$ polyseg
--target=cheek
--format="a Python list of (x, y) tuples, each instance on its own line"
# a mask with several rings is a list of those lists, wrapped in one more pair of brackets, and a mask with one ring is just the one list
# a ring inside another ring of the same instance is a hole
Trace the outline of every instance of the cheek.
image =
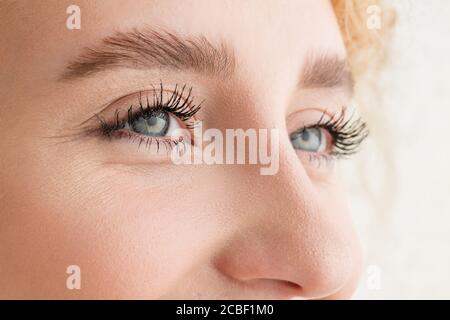
[[(177, 174), (147, 174), (138, 175), (110, 169), (99, 170), (86, 174), (72, 166), (73, 171), (66, 170), (48, 171), (41, 167), (37, 171), (28, 166), (30, 172), (19, 176), (33, 179), (18, 178), (9, 186), (10, 200), (5, 206), (10, 209), (1, 235), (0, 256), (2, 263), (2, 279), (11, 279), (11, 283), (2, 283), (3, 288), (16, 288), (18, 296), (22, 290), (31, 296), (105, 298), (156, 298), (162, 295), (184, 274), (208, 257), (215, 239), (219, 234), (220, 226), (217, 219), (211, 219), (211, 209), (217, 214), (217, 210), (208, 205), (202, 198), (210, 187), (204, 184), (195, 194), (186, 189), (192, 186), (190, 177)], [(69, 265), (79, 265), (82, 276), (82, 290), (67, 290), (66, 285), (66, 270)], [(167, 180), (164, 176), (177, 177), (178, 183)]]

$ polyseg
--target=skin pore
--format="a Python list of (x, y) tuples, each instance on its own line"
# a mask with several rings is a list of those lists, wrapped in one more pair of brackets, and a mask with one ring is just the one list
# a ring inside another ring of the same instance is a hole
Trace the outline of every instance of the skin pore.
[[(325, 161), (293, 148), (289, 135), (303, 126), (317, 123), (324, 114), (338, 114), (352, 101), (351, 80), (345, 67), (346, 53), (332, 7), (327, 0), (218, 1), (198, 0), (75, 1), (81, 9), (81, 30), (66, 29), (66, 9), (73, 1), (18, 1), (0, 4), (0, 135), (0, 298), (125, 298), (129, 299), (188, 298), (282, 299), (289, 298), (349, 298), (357, 283), (361, 266), (361, 256), (358, 242), (345, 201), (342, 182), (335, 167), (336, 159)], [(151, 99), (161, 83), (169, 95), (177, 85), (192, 89), (192, 104), (202, 106), (195, 116), (207, 128), (277, 128), (279, 132), (279, 169), (276, 175), (262, 176), (256, 165), (174, 165), (162, 154), (138, 146), (129, 139), (109, 139), (86, 133), (86, 124), (91, 128), (102, 127), (95, 114), (108, 121), (126, 113), (131, 104), (136, 105), (138, 92)], [(66, 269), (70, 264), (81, 267), (81, 290), (68, 290)], [(175, 43), (183, 48), (172, 55)]]

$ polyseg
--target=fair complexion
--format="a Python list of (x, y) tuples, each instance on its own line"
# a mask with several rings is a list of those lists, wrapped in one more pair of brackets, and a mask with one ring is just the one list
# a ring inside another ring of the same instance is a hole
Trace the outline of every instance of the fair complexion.
[[(346, 54), (334, 13), (329, 1), (243, 1), (176, 0), (96, 1), (77, 0), (76, 4), (81, 8), (81, 30), (68, 30), (66, 9), (73, 1), (32, 1), (0, 2), (0, 135), (0, 298), (193, 298), (279, 299), (292, 298), (349, 298), (354, 290), (360, 273), (361, 255), (344, 197), (336, 163), (340, 161), (330, 156), (333, 140), (326, 128), (318, 130), (328, 144), (322, 155), (294, 143), (291, 134), (309, 124), (318, 123), (323, 116), (339, 115), (351, 99), (351, 81), (344, 69)], [(162, 153), (140, 147), (130, 139), (107, 138), (85, 132), (89, 128), (102, 127), (95, 114), (101, 111), (101, 119), (113, 120), (117, 111), (123, 117), (131, 105), (136, 105), (139, 92), (152, 98), (162, 82), (166, 94), (174, 93), (176, 85), (192, 89), (192, 104), (202, 106), (195, 116), (207, 128), (276, 128), (280, 132), (278, 173), (262, 177), (258, 165), (175, 165)], [(163, 50), (157, 62), (142, 54), (145, 46), (141, 41), (125, 60), (116, 55), (131, 46), (106, 45), (101, 39), (116, 36), (121, 44), (134, 35), (137, 29), (146, 37), (147, 52), (158, 43), (156, 36), (174, 35), (182, 44), (203, 38), (217, 50), (212, 56), (205, 53), (209, 47), (199, 46), (196, 53), (203, 52), (197, 65), (188, 59), (170, 59), (167, 50)], [(70, 265), (80, 265), (82, 276), (81, 290), (66, 289), (66, 268)], [(108, 53), (115, 58), (86, 57), (86, 48)], [(212, 58), (228, 57), (224, 65)]]

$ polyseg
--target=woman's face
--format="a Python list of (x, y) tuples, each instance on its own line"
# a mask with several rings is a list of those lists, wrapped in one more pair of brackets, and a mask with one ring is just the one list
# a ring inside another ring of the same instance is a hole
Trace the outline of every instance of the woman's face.
[[(342, 182), (336, 171), (339, 154), (345, 154), (349, 125), (341, 117), (352, 96), (345, 50), (330, 1), (219, 1), (197, 0), (75, 1), (80, 9), (81, 29), (69, 29), (76, 19), (68, 8), (74, 1), (19, 1), (0, 1), (0, 62), (0, 205), (0, 297), (31, 298), (292, 298), (348, 298), (356, 285), (360, 268), (359, 248), (342, 192)], [(201, 123), (202, 130), (214, 129), (225, 137), (226, 129), (254, 129), (260, 138), (260, 129), (269, 129), (268, 154), (273, 154), (272, 172), (263, 175), (261, 168), (269, 165), (247, 163), (221, 164), (206, 162), (176, 165), (168, 153), (179, 145), (197, 150), (202, 146), (174, 134), (179, 127), (193, 133), (192, 125)], [(80, 266), (81, 289), (68, 290), (66, 269), (72, 265)]]

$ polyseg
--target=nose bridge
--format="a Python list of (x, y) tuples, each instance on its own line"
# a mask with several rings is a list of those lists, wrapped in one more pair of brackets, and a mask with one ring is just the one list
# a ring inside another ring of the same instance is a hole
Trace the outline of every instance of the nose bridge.
[(292, 283), (298, 286), (300, 295), (315, 297), (333, 293), (345, 283), (351, 263), (351, 254), (341, 230), (331, 221), (317, 197), (313, 184), (303, 169), (297, 156), (288, 146), (289, 141), (284, 141), (280, 137), (280, 167), (277, 174), (269, 176), (261, 176), (258, 170), (251, 170), (246, 173), (247, 183), (253, 186), (250, 198), (242, 209), (253, 219), (231, 236), (216, 262), (219, 268), (230, 276), (242, 281), (258, 279), (269, 279)]

